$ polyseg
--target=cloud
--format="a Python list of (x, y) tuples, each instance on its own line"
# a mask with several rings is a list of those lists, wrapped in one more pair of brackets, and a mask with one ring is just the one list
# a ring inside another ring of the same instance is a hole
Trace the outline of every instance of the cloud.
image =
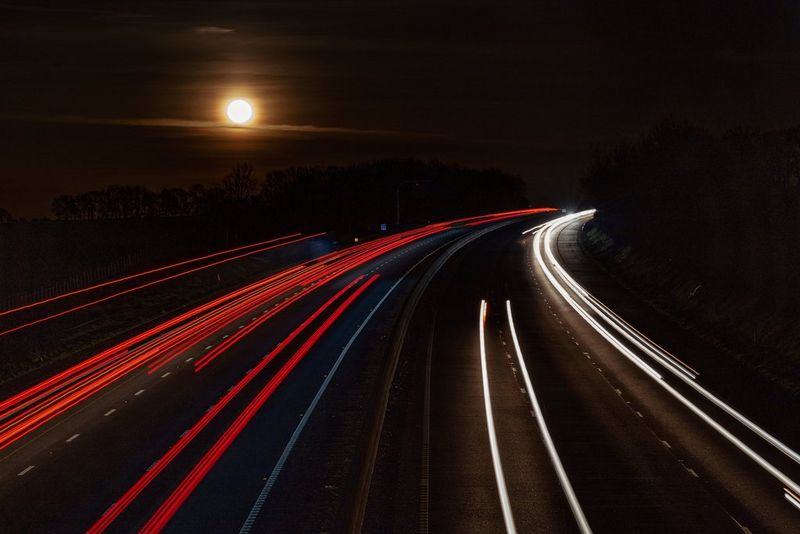
[(234, 29), (230, 28), (214, 26), (198, 26), (192, 28), (192, 31), (197, 34), (204, 35), (222, 35), (232, 33), (234, 32)]
[(376, 129), (363, 129), (344, 127), (308, 125), (268, 124), (259, 124), (244, 126), (234, 126), (226, 122), (209, 121), (175, 118), (145, 118), (137, 119), (115, 118), (101, 118), (77, 116), (54, 116), (52, 117), (14, 117), (18, 119), (41, 122), (57, 122), (77, 124), (142, 127), (151, 127), (205, 130), (242, 129), (258, 132), (270, 132), (324, 134), (363, 135), (414, 138), (444, 139), (450, 137), (444, 135), (418, 132)]

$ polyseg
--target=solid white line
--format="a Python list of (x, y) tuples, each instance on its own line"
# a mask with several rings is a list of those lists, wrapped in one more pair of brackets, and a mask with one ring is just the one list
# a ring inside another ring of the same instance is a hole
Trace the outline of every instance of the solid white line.
[(590, 527), (574, 491), (558, 454), (542, 413), (541, 408), (534, 390), (519, 343), (512, 315), (510, 300), (506, 300), (506, 304), (508, 320), (512, 338), (529, 396), (541, 434), (558, 477), (575, 519), (581, 532), (587, 534), (592, 532)]
[(19, 471), (18, 476), (23, 476), (27, 473), (33, 469), (34, 469), (35, 465), (31, 465), (29, 466), (20, 472)]
[(80, 436), (80, 434), (76, 433), (66, 440), (67, 443), (71, 442), (76, 439)]
[(104, 414), (105, 417), (107, 417), (114, 413), (116, 410), (114, 407)]
[(421, 259), (400, 277), (389, 289), (370, 312), (343, 348), (318, 390), (291, 436), (243, 524), (240, 530), (240, 534), (249, 534), (260, 512), (288, 458), (308, 421), (348, 352), (358, 337), (374, 315), (393, 292), (416, 268), (442, 247), (439, 247)]
[(487, 310), (487, 302), (482, 299), (480, 308), (479, 325), (480, 356), (483, 388), (484, 403), (491, 453), (497, 486), (507, 533), (515, 533), (516, 531), (501, 462), (495, 429), (488, 378), (485, 343), (485, 322)]

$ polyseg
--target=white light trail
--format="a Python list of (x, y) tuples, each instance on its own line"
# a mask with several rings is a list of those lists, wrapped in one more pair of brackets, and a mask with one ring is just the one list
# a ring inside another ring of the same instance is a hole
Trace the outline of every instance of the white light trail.
[[(576, 282), (557, 261), (552, 250), (552, 234), (575, 219), (592, 216), (593, 209), (560, 218), (546, 224), (534, 234), (534, 257), (548, 280), (557, 291), (584, 320), (622, 354), (656, 380), (658, 384), (735, 446), (796, 494), (800, 494), (800, 486), (757, 453), (710, 416), (690, 401), (669, 384), (638, 356), (625, 346), (596, 320), (574, 299), (551, 271), (551, 267), (556, 271), (561, 279), (579, 298), (587, 306), (606, 323), (649, 355), (674, 375), (753, 432), (799, 464), (800, 455), (700, 385), (695, 379), (694, 371), (620, 319)], [(548, 257), (546, 263), (541, 253), (542, 247)]]
[(509, 327), (523, 377), (541, 434), (558, 477), (575, 519), (581, 532), (585, 534), (590, 534), (592, 531), (585, 516), (566, 473), (548, 429), (532, 384), (520, 347), (511, 310), (511, 302), (507, 300), (506, 305)]
[(487, 310), (487, 302), (482, 299), (480, 308), (479, 323), (479, 332), (481, 367), (485, 410), (491, 452), (496, 481), (507, 534), (516, 533), (514, 521), (504, 476), (498, 447), (491, 402), (486, 358), (485, 339), (485, 322)]

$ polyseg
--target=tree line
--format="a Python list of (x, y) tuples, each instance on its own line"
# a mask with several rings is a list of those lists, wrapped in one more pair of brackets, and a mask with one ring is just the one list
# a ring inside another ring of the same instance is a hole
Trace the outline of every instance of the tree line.
[(690, 124), (667, 122), (658, 125), (642, 138), (599, 154), (583, 181), (589, 204), (597, 208), (597, 224), (618, 242), (636, 247), (688, 271), (703, 281), (703, 290), (717, 291), (719, 295), (745, 295), (775, 311), (789, 311), (795, 306), (794, 297), (800, 289), (800, 163), (800, 128), (765, 132), (738, 130), (716, 134)]
[(399, 202), (404, 225), (440, 218), (527, 206), (522, 178), (496, 169), (475, 170), (447, 164), (414, 160), (383, 160), (346, 166), (298, 166), (267, 172), (260, 178), (251, 164), (238, 162), (216, 185), (207, 186), (199, 184), (184, 188), (165, 188), (158, 192), (139, 186), (113, 186), (74, 195), (60, 195), (52, 201), (51, 211), (58, 220), (92, 220), (161, 217), (200, 217), (237, 225), (252, 223), (272, 227), (359, 230), (394, 221)]

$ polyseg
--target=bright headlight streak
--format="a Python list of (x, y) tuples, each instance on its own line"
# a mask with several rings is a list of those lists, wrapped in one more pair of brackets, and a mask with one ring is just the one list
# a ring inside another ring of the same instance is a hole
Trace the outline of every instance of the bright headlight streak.
[(556, 279), (545, 263), (540, 252), (541, 234), (547, 227), (534, 233), (534, 254), (546, 277), (558, 292), (583, 319), (588, 323), (605, 339), (613, 346), (647, 374), (653, 378), (660, 381), (662, 379), (661, 375), (639, 357), (626, 347), (612, 335), (583, 309), (575, 301), (561, 284)]
[(553, 224), (544, 229), (544, 249), (551, 266), (554, 268), (561, 278), (592, 310), (602, 318), (613, 328), (631, 342), (660, 363), (674, 373), (681, 373), (691, 380), (696, 377), (688, 372), (660, 354), (650, 350), (642, 343), (623, 329), (618, 327), (608, 318), (606, 314), (595, 306), (584, 296), (589, 294), (570, 277), (557, 261), (552, 251), (551, 238), (554, 230), (567, 224), (580, 216), (584, 216), (593, 212), (589, 211), (575, 214), (568, 220), (559, 219)]
[[(663, 358), (654, 356), (650, 351), (642, 349), (676, 376), (708, 400), (767, 442), (800, 465), (800, 454), (770, 434), (754, 422), (714, 395), (693, 379), (691, 375), (681, 371)], [(570, 276), (557, 261), (552, 251), (551, 234), (555, 229), (559, 228), (577, 218), (593, 214), (594, 210), (589, 210), (561, 218), (549, 222), (541, 231), (545, 233), (545, 251), (551, 264), (556, 270), (562, 280), (575, 290), (578, 296), (602, 318), (625, 337), (641, 348), (641, 344), (637, 343), (626, 333), (615, 327), (608, 314), (600, 310), (589, 302), (586, 297), (590, 297), (596, 302), (601, 304), (604, 309), (609, 309), (592, 296)], [(665, 355), (670, 354), (650, 341), (653, 346), (661, 353)], [(630, 333), (635, 336), (640, 334), (635, 330)]]
[[(649, 353), (652, 351), (659, 354), (679, 367), (692, 379), (696, 379), (699, 375), (697, 371), (686, 364), (669, 352), (657, 345), (645, 335), (639, 331), (614, 312), (607, 307), (600, 301), (592, 295), (584, 292), (581, 297), (584, 297), (603, 310), (605, 316), (615, 324), (614, 328), (618, 330), (621, 328), (635, 338), (635, 343), (639, 346), (639, 342), (643, 343), (642, 349)], [(579, 290), (584, 289), (578, 285)]]
[[(791, 479), (757, 453), (677, 391), (600, 325), (584, 310), (577, 303), (557, 280), (543, 260), (540, 250), (541, 246), (541, 236), (543, 232), (547, 233), (555, 227), (574, 219), (576, 215), (586, 215), (586, 212), (565, 217), (552, 222), (534, 234), (534, 257), (547, 278), (553, 286), (579, 315), (585, 319), (595, 330), (633, 363), (647, 372), (652, 377), (666, 390), (682, 404), (713, 428), (735, 446), (788, 488), (800, 495), (800, 487)], [(749, 420), (706, 391), (695, 382), (690, 380), (685, 380), (682, 374), (678, 373), (678, 377), (704, 395), (733, 416), (741, 419), (743, 423)], [(797, 454), (770, 435), (759, 428), (751, 421), (748, 428), (761, 430), (760, 436), (794, 459)]]
[(506, 529), (507, 533), (515, 533), (516, 531), (501, 462), (494, 423), (488, 378), (485, 343), (485, 321), (487, 310), (487, 302), (482, 299), (480, 308), (479, 323), (479, 335), (482, 379), (485, 411), (493, 465)]
[(789, 502), (795, 507), (799, 510), (800, 510), (800, 498), (789, 490), (785, 488), (785, 499)]
[(525, 235), (534, 231), (538, 229), (543, 227), (543, 226), (548, 223), (543, 223), (522, 232), (522, 235)]
[[(664, 349), (659, 346), (620, 317), (582, 287), (567, 273), (555, 259), (551, 251), (548, 232), (546, 240), (548, 259), (566, 284), (574, 291), (597, 313), (616, 330), (637, 346), (654, 358), (662, 358), (666, 360), (665, 365), (677, 365), (677, 371), (685, 373), (688, 377), (694, 380), (698, 376), (698, 372)], [(592, 214), (595, 210), (589, 210), (575, 215), (583, 216)], [(598, 308), (603, 308), (601, 312)]]
[(513, 342), (528, 393), (543, 440), (573, 514), (581, 532), (585, 534), (590, 534), (592, 531), (577, 498), (558, 454), (542, 413), (541, 408), (533, 388), (518, 340), (512, 315), (510, 301), (506, 300), (506, 305), (508, 320)]

